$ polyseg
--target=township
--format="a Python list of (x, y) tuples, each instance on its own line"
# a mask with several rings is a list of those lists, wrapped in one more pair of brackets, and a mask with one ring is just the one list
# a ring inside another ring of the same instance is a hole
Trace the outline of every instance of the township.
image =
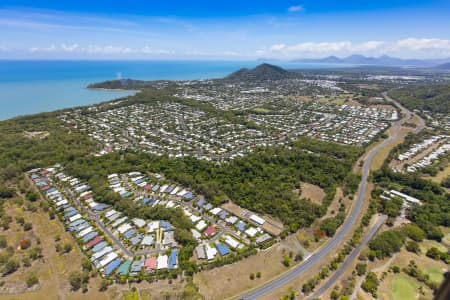
[[(29, 176), (41, 193), (55, 209), (61, 221), (77, 241), (81, 249), (103, 276), (136, 276), (140, 274), (158, 274), (179, 268), (178, 256), (184, 247), (177, 242), (176, 235), (177, 229), (167, 220), (151, 220), (128, 216), (123, 212), (114, 209), (109, 205), (96, 201), (96, 197), (87, 183), (79, 179), (66, 175), (62, 166), (58, 164), (53, 167), (29, 171)], [(238, 216), (223, 208), (214, 206), (185, 188), (169, 182), (160, 174), (143, 174), (139, 172), (130, 172), (125, 174), (109, 174), (108, 179), (111, 190), (127, 200), (137, 202), (140, 206), (163, 207), (170, 209), (181, 209), (183, 213), (192, 223), (191, 233), (198, 243), (195, 249), (195, 264), (206, 265), (237, 251), (269, 245), (280, 231), (272, 232), (264, 227), (266, 220), (248, 211)]]
[[(317, 88), (316, 98), (320, 98), (319, 92), (326, 89), (328, 94), (341, 93), (335, 82), (328, 80), (304, 80), (302, 81), (278, 81), (265, 86), (242, 84), (218, 84), (214, 81), (197, 81), (177, 82), (178, 92), (174, 95), (188, 101), (157, 101), (150, 103), (139, 103), (123, 106), (121, 100), (84, 109), (75, 109), (62, 113), (59, 117), (67, 127), (75, 129), (87, 134), (102, 145), (101, 154), (128, 149), (136, 149), (157, 155), (172, 157), (192, 156), (200, 159), (221, 162), (243, 156), (258, 147), (266, 147), (285, 144), (302, 136), (306, 136), (342, 144), (362, 146), (368, 144), (393, 121), (399, 119), (396, 109), (344, 105), (315, 101), (301, 101), (294, 97), (305, 92), (311, 84)], [(228, 117), (227, 111), (237, 112), (238, 117)], [(193, 99), (198, 105), (191, 105), (188, 99)]]

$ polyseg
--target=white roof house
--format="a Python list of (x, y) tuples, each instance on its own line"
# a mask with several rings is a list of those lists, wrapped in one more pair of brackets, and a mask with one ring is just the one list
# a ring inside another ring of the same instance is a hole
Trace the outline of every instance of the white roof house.
[(130, 224), (126, 223), (122, 225), (117, 228), (117, 231), (121, 234), (125, 233), (127, 231), (133, 227)]
[(211, 209), (210, 212), (212, 215), (216, 215), (220, 213), (222, 210), (222, 209), (218, 207), (214, 207), (216, 208)]
[(132, 221), (134, 223), (136, 227), (141, 228), (145, 226), (146, 224), (146, 223), (143, 219), (137, 218), (133, 218)]
[(254, 214), (253, 214), (248, 218), (252, 221), (260, 225), (263, 225), (266, 221), (260, 217)]
[(390, 193), (396, 196), (403, 198), (405, 201), (413, 203), (421, 204), (421, 201), (415, 198), (405, 194), (397, 191), (395, 190), (391, 190)]
[(167, 269), (168, 267), (168, 256), (166, 255), (159, 255), (157, 259), (157, 269)]
[(77, 220), (81, 218), (82, 216), (79, 214), (77, 214), (73, 216), (68, 219), (69, 222), (72, 222)]
[(258, 230), (256, 228), (252, 227), (251, 227), (249, 228), (244, 232), (248, 235), (248, 236), (253, 237), (257, 234)]
[(195, 225), (197, 226), (195, 226), (198, 231), (202, 231), (207, 227), (207, 223), (203, 220), (202, 220)]
[(158, 221), (152, 221), (147, 224), (147, 231), (150, 232), (156, 231), (158, 228), (159, 230), (160, 222)]
[(195, 224), (196, 223), (200, 220), (201, 220), (201, 217), (200, 216), (192, 215), (191, 214), (190, 219), (192, 222), (193, 223)]
[(228, 235), (226, 235), (225, 238), (225, 243), (229, 246), (234, 249), (238, 247), (240, 243), (236, 240), (230, 236)]
[(77, 236), (80, 237), (80, 238), (93, 231), (93, 227), (91, 226), (89, 226), (78, 233)]
[(238, 220), (239, 219), (235, 216), (231, 216), (227, 218), (226, 217), (225, 221), (230, 224), (235, 224)]
[(209, 260), (213, 260), (217, 254), (217, 249), (208, 245), (207, 243), (205, 246), (205, 248), (208, 261)]
[(102, 260), (98, 262), (97, 267), (100, 268), (104, 267), (105, 266), (111, 262), (116, 258), (119, 256), (114, 252), (111, 252), (105, 256)]

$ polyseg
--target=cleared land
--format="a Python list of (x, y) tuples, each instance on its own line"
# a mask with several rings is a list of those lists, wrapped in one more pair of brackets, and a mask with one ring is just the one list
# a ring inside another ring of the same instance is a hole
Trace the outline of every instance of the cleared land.
[[(233, 264), (201, 272), (194, 275), (194, 282), (199, 288), (199, 292), (207, 299), (223, 299), (238, 294), (243, 291), (257, 286), (288, 269), (283, 264), (283, 256), (296, 249), (296, 243), (291, 239), (295, 237), (291, 237), (265, 250), (257, 252), (257, 254)], [(261, 278), (249, 279), (250, 273), (256, 273), (261, 271)]]
[(300, 182), (301, 188), (301, 192), (300, 197), (302, 198), (309, 199), (314, 203), (321, 204), (326, 194), (325, 193), (323, 189), (319, 187), (319, 186), (304, 182)]

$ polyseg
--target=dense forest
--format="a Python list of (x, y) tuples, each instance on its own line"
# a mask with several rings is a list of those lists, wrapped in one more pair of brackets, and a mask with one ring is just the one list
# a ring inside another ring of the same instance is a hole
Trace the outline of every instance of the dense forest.
[(422, 85), (408, 86), (391, 91), (390, 95), (406, 107), (411, 110), (417, 109), (423, 111), (425, 110), (434, 113), (450, 114), (450, 84), (428, 84), (426, 85)]
[(407, 212), (407, 217), (422, 229), (425, 233), (428, 239), (440, 240), (444, 236), (439, 227), (440, 226), (450, 227), (450, 194), (446, 192), (440, 185), (431, 181), (422, 179), (418, 175), (410, 174), (395, 173), (385, 165), (381, 170), (374, 172), (373, 177), (374, 181), (382, 187), (388, 189), (394, 188), (418, 199), (422, 200), (422, 205), (413, 205)]

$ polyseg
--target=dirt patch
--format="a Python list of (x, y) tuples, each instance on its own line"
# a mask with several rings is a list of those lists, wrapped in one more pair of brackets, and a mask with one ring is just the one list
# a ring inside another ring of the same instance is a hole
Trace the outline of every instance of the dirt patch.
[(35, 131), (31, 132), (27, 131), (23, 131), (25, 132), (23, 133), (26, 138), (33, 139), (43, 139), (50, 135), (48, 131)]
[(304, 182), (300, 182), (301, 188), (300, 198), (310, 199), (313, 203), (322, 204), (322, 201), (326, 195), (325, 191), (321, 188), (319, 186)]

